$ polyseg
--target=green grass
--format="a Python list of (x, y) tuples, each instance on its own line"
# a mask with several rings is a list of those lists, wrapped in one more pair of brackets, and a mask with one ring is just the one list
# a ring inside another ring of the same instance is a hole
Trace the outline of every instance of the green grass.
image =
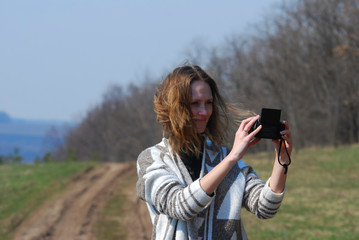
[[(258, 219), (252, 214), (243, 209), (242, 217), (249, 239), (359, 239), (359, 226), (357, 222), (359, 218), (359, 145), (353, 145), (334, 148), (317, 148), (294, 151), (292, 155), (292, 163), (289, 167), (286, 194), (280, 210), (273, 219), (263, 220)], [(0, 165), (0, 239), (8, 240), (12, 232), (21, 221), (34, 209), (46, 199), (63, 189), (66, 184), (72, 179), (73, 174), (86, 168), (94, 163), (82, 163), (71, 162), (67, 163), (55, 163), (28, 165)], [(126, 239), (128, 235), (124, 220), (133, 210), (128, 204), (129, 199), (127, 193), (128, 189), (135, 188), (137, 177), (135, 173), (124, 180), (109, 200), (94, 230), (98, 239)], [(244, 160), (253, 167), (264, 181), (270, 176), (275, 156), (271, 153), (261, 153), (246, 156)]]
[[(242, 208), (242, 216), (247, 234), (250, 240), (263, 239), (288, 239), (292, 240), (299, 239), (307, 240), (314, 239), (359, 239), (359, 226), (357, 222), (359, 218), (359, 145), (353, 145), (334, 148), (317, 148), (294, 151), (292, 155), (292, 163), (289, 167), (286, 192), (285, 197), (279, 212), (273, 219), (262, 220), (257, 218)], [(124, 218), (129, 211), (126, 207), (126, 196), (123, 191), (129, 186), (135, 188), (137, 176), (135, 175), (117, 189), (120, 189), (110, 200), (99, 224), (97, 235), (98, 239), (126, 239), (126, 229), (119, 219)], [(258, 154), (248, 154), (244, 160), (256, 170), (262, 180), (266, 180), (271, 174), (274, 158), (274, 153), (260, 153)]]
[(31, 165), (19, 164), (0, 165), (0, 239), (10, 239), (10, 235), (21, 222), (25, 218), (38, 206), (46, 199), (52, 195), (62, 190), (67, 183), (71, 180), (71, 176), (79, 171), (95, 164), (93, 163), (65, 162), (67, 163), (57, 163), (35, 164)]
[[(102, 240), (116, 240), (127, 239), (127, 230), (125, 226), (121, 222), (121, 214), (126, 210), (125, 208), (127, 199), (126, 195), (122, 194), (120, 190), (115, 193), (115, 196), (110, 199), (107, 203), (105, 208), (101, 214), (99, 221), (97, 221), (94, 227), (94, 231), (97, 239)], [(122, 185), (118, 187), (122, 189)]]
[(129, 188), (133, 188), (136, 183), (137, 179), (137, 174), (135, 173), (124, 180), (118, 185), (117, 189), (113, 194), (108, 200), (105, 207), (101, 213), (99, 219), (96, 223), (94, 227), (94, 232), (97, 240), (124, 240), (128, 238), (128, 230), (126, 227), (126, 218), (131, 218), (136, 216), (132, 214), (134, 210), (130, 202), (129, 195)]
[[(253, 215), (244, 210), (242, 215), (244, 223), (249, 239), (359, 239), (359, 226), (357, 222), (359, 218), (359, 145), (353, 145), (351, 146), (343, 146), (335, 148), (328, 148), (306, 149), (298, 152), (294, 152), (292, 156), (292, 164), (289, 168), (285, 198), (279, 212), (273, 219), (265, 220), (258, 219)], [(248, 155), (245, 160), (248, 164), (252, 165), (259, 175), (262, 180), (266, 180), (270, 175), (274, 159), (274, 156), (269, 154)]]

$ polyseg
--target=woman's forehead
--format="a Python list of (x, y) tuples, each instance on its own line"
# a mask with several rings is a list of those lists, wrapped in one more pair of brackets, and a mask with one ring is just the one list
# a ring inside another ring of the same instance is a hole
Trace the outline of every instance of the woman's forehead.
[(195, 99), (200, 98), (204, 98), (211, 99), (212, 97), (212, 92), (210, 87), (209, 84), (204, 81), (203, 81), (198, 80), (191, 83), (191, 90), (192, 98)]

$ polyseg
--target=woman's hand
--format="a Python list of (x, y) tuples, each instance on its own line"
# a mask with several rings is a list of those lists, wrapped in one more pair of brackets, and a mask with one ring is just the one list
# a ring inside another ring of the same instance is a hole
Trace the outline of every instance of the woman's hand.
[(251, 128), (255, 122), (259, 119), (260, 116), (255, 116), (246, 119), (242, 121), (236, 133), (233, 146), (231, 151), (229, 154), (232, 160), (238, 161), (239, 160), (244, 156), (248, 149), (258, 143), (261, 139), (259, 138), (255, 138), (255, 135), (262, 129), (261, 125), (252, 132), (248, 133)]
[[(290, 163), (290, 157), (292, 150), (292, 146), (293, 144), (290, 130), (289, 129), (289, 124), (285, 121), (281, 122), (285, 125), (285, 130), (281, 131), (282, 140), (272, 140), (275, 145), (276, 155), (275, 161), (269, 185), (273, 192), (282, 193), (284, 189), (286, 181), (287, 174), (286, 173), (288, 166)], [(282, 147), (280, 145), (282, 141)], [(280, 147), (280, 152), (278, 151)]]
[(211, 195), (223, 180), (228, 173), (231, 169), (244, 155), (249, 148), (254, 145), (261, 140), (253, 137), (261, 130), (262, 126), (259, 127), (249, 134), (248, 133), (252, 126), (259, 118), (259, 116), (254, 117), (248, 118), (242, 121), (236, 133), (234, 143), (231, 152), (216, 166), (208, 173), (204, 177), (200, 179), (200, 184), (203, 190), (209, 195)]
[[(288, 122), (284, 121), (282, 122), (285, 126), (285, 130), (281, 131), (280, 133), (282, 137), (283, 141), (282, 142), (282, 146), (280, 147), (280, 144), (281, 140), (272, 140), (275, 145), (276, 155), (277, 160), (279, 154), (279, 159), (281, 162), (282, 163), (287, 163), (289, 162), (289, 158), (288, 153), (290, 155), (291, 155), (293, 142), (292, 141), (291, 133)], [(279, 147), (281, 148), (280, 154), (279, 151)]]

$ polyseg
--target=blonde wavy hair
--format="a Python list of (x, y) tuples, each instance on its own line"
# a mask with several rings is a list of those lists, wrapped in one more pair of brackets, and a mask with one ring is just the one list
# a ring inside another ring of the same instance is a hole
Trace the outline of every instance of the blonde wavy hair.
[[(208, 138), (212, 141), (218, 144), (222, 144), (224, 140), (228, 127), (229, 119), (228, 106), (220, 94), (216, 84), (212, 77), (201, 68), (195, 65), (187, 65), (174, 69), (159, 85), (154, 98), (154, 109), (157, 115), (157, 121), (163, 125), (163, 135), (168, 137), (171, 146), (173, 151), (178, 153), (183, 152), (188, 154), (191, 153), (198, 155), (200, 154), (202, 145), (202, 140), (204, 136)], [(213, 112), (207, 124), (207, 128), (203, 134), (199, 134), (196, 132), (191, 110), (190, 106), (191, 100), (191, 83), (198, 80), (206, 82), (211, 88), (213, 99)]]

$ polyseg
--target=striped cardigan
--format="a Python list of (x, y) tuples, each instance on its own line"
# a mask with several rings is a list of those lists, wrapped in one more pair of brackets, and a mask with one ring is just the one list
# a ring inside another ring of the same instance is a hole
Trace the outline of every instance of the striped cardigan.
[(160, 143), (143, 151), (138, 157), (137, 166), (138, 179), (137, 184), (137, 196), (146, 202), (153, 225), (152, 239), (247, 239), (240, 216), (242, 206), (262, 219), (274, 217), (280, 206), (285, 192), (279, 194), (272, 192), (268, 185), (269, 179), (266, 184), (259, 179), (255, 171), (241, 160), (233, 167), (216, 190), (214, 196), (208, 196), (200, 186), (199, 180), (219, 163), (229, 152), (228, 148), (219, 147), (209, 141), (205, 142), (200, 178), (193, 182), (185, 166), (177, 154), (173, 154), (167, 139), (163, 138)]

